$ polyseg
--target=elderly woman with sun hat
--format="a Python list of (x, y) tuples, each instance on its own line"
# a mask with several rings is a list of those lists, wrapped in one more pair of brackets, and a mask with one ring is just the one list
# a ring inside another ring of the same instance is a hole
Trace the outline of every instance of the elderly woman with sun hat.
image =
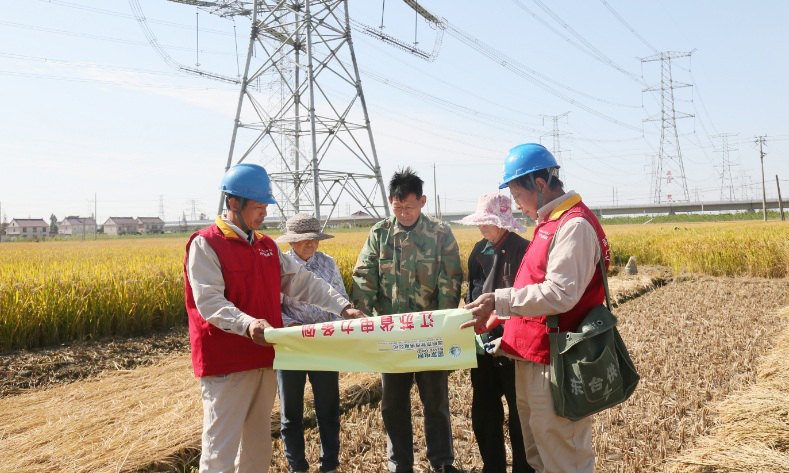
[[(308, 376), (312, 389), (321, 445), (321, 472), (334, 472), (339, 465), (340, 423), (338, 372), (278, 370), (278, 378), (281, 414), (281, 431), (286, 459), (292, 472), (307, 472), (310, 468), (305, 456), (305, 446), (303, 426), (304, 390)], [(288, 254), (318, 277), (323, 279), (342, 295), (348, 297), (340, 272), (334, 260), (325, 253), (318, 251), (320, 241), (334, 237), (320, 231), (319, 220), (307, 214), (298, 213), (286, 221), (286, 233), (276, 239), (276, 243), (288, 243), (290, 247)], [(304, 324), (312, 324), (333, 321), (341, 318), (316, 306), (295, 300), (283, 295), (282, 308), (283, 325), (287, 327)]]
[[(472, 410), (472, 425), (483, 461), (483, 473), (507, 473), (504, 432), (504, 412), (502, 396), (506, 398), (509, 409), (509, 429), (513, 460), (512, 473), (534, 472), (527, 462), (516, 403), (514, 363), (508, 358), (487, 353), (483, 347), (487, 344), (494, 344), (503, 334), (503, 325), (488, 332), (477, 336), (478, 352), (477, 356), (478, 368), (471, 368), (471, 380), (473, 389)], [(468, 288), (465, 299), (466, 304), (473, 301), (480, 295), (497, 289), (511, 287), (529, 242), (514, 232), (525, 229), (513, 216), (511, 199), (504, 194), (491, 193), (482, 195), (479, 199), (476, 212), (455, 223), (478, 226), (483, 238), (474, 247), (468, 259)]]

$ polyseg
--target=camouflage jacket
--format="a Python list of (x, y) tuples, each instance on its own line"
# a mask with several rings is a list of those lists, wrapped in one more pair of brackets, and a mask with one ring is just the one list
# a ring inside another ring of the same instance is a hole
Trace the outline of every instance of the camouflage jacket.
[(373, 226), (356, 263), (353, 273), (352, 299), (355, 307), (369, 314), (374, 310), (379, 315), (418, 311), (458, 308), (463, 277), (458, 245), (449, 226), (422, 213), (415, 228), (410, 231), (404, 230), (397, 222), (394, 216), (379, 222)]

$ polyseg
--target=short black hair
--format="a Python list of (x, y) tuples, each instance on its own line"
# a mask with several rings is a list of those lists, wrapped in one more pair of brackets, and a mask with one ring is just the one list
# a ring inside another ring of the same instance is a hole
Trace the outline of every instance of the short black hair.
[(423, 194), (423, 180), (417, 176), (414, 170), (410, 166), (396, 171), (389, 183), (389, 197), (399, 200), (403, 200), (407, 198), (409, 194), (415, 194), (417, 199), (421, 198)]
[[(519, 185), (528, 191), (532, 192), (536, 190), (531, 177), (532, 175), (534, 179), (541, 178), (547, 183), (548, 183), (550, 175), (548, 169), (540, 169), (542, 170), (535, 171), (529, 174), (524, 175), (517, 178), (515, 180)], [(549, 189), (553, 190), (562, 189), (564, 184), (559, 178), (558, 175), (554, 174), (550, 181)]]

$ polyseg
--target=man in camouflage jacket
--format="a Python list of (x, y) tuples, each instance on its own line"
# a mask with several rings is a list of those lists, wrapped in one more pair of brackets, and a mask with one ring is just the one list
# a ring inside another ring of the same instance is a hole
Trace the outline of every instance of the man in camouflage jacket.
[[(422, 192), (422, 181), (409, 167), (394, 175), (389, 185), (389, 200), (395, 215), (374, 225), (360, 254), (353, 273), (352, 299), (356, 308), (367, 313), (374, 311), (378, 315), (458, 308), (461, 285), (463, 277), (458, 245), (448, 225), (420, 212), (426, 200)], [(427, 457), (435, 471), (442, 472), (455, 472), (449, 409), (448, 371), (426, 371), (413, 373), (382, 373), (383, 396), (381, 410), (387, 434), (388, 469), (395, 473), (412, 472), (414, 458), (410, 398), (411, 385), (416, 381), (424, 408)]]

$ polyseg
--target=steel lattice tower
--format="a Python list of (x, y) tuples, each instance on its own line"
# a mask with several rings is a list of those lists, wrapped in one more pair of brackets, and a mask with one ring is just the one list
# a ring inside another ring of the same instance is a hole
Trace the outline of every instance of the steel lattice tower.
[(564, 117), (568, 116), (570, 112), (569, 111), (558, 115), (543, 115), (543, 126), (545, 123), (545, 119), (550, 118), (553, 122), (553, 128), (551, 133), (546, 134), (552, 136), (553, 140), (552, 153), (556, 159), (560, 167), (559, 172), (559, 178), (561, 178), (561, 166), (563, 166), (562, 155), (562, 150), (560, 140), (561, 135), (565, 135), (568, 133), (560, 132), (559, 127), (559, 120)]
[[(230, 147), (225, 169), (252, 156), (277, 165), (269, 168), (280, 212), (284, 217), (308, 209), (327, 225), (343, 194), (375, 217), (388, 216), (389, 210), (352, 42), (347, 0), (306, 0), (256, 1), (224, 0), (211, 1), (173, 0), (182, 3), (197, 5), (223, 17), (242, 16), (251, 18), (252, 26)], [(285, 92), (281, 101), (265, 100), (259, 96), (261, 82), (270, 82), (279, 81)], [(236, 150), (239, 133), (252, 134), (251, 144)], [(254, 112), (255, 120), (241, 122), (242, 110)]]
[(714, 136), (722, 140), (721, 155), (722, 153), (721, 176), (721, 188), (720, 199), (733, 201), (735, 198), (735, 194), (734, 190), (735, 186), (731, 169), (733, 165), (730, 158), (730, 152), (732, 149), (729, 143), (729, 137), (738, 135), (737, 134), (727, 133), (723, 133)]
[(641, 59), (641, 63), (659, 61), (661, 65), (661, 79), (660, 84), (644, 89), (644, 92), (659, 91), (661, 108), (660, 115), (648, 118), (643, 121), (661, 121), (661, 135), (659, 151), (654, 168), (654, 182), (652, 188), (652, 197), (654, 203), (677, 201), (690, 202), (676, 121), (680, 119), (693, 117), (693, 115), (677, 111), (675, 107), (674, 89), (692, 86), (691, 84), (675, 82), (672, 78), (672, 59), (688, 57), (694, 52), (674, 52), (670, 51), (660, 53)]

